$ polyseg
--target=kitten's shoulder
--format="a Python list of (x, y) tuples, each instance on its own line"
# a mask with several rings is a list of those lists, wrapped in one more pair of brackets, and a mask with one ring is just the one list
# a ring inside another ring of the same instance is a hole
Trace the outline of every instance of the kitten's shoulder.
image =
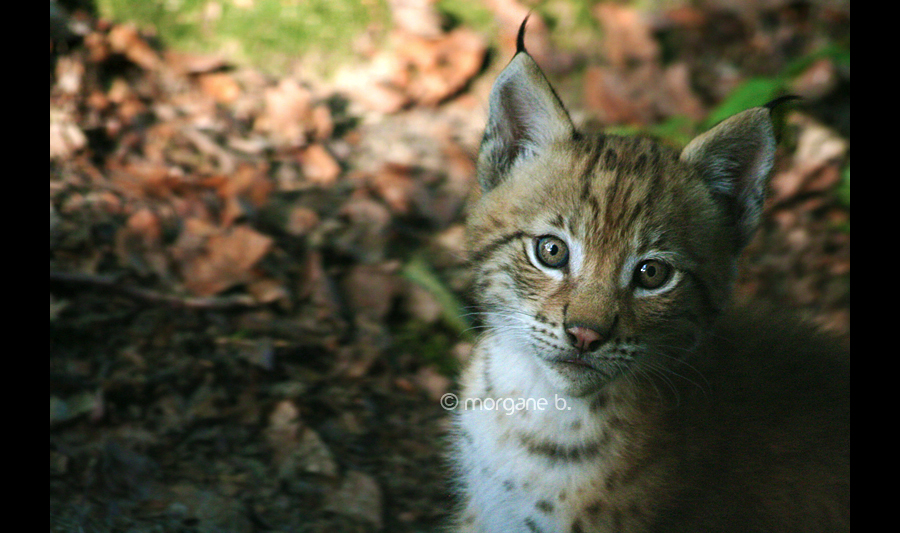
[(850, 360), (849, 341), (829, 334), (811, 322), (789, 312), (766, 307), (736, 308), (724, 314), (715, 324), (695, 359), (689, 360), (704, 377), (720, 399), (747, 403), (749, 409), (769, 408), (776, 413), (780, 410), (795, 411), (799, 405), (810, 407), (828, 402), (846, 403), (849, 412)]
[[(703, 526), (697, 530), (732, 531), (737, 523), (748, 527), (740, 531), (849, 531), (850, 415), (850, 378), (849, 343), (822, 332), (809, 322), (773, 309), (736, 309), (723, 316), (710, 334), (704, 347), (690, 363), (694, 371), (690, 392), (681, 398), (680, 417), (686, 445), (682, 473), (694, 494), (676, 522)], [(766, 522), (776, 516), (787, 522)]]
[(705, 355), (714, 359), (727, 358), (731, 362), (721, 361), (733, 365), (743, 363), (750, 364), (763, 370), (780, 371), (787, 366), (817, 368), (830, 373), (843, 369), (839, 374), (849, 374), (850, 352), (848, 339), (838, 337), (822, 329), (811, 321), (791, 312), (760, 304), (753, 307), (736, 307), (727, 312), (716, 321), (704, 347)]

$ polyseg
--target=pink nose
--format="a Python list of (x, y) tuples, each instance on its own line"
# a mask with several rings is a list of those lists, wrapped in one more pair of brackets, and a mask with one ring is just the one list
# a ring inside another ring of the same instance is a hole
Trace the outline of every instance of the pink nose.
[(602, 344), (603, 336), (594, 330), (586, 327), (578, 326), (574, 326), (566, 329), (569, 339), (574, 347), (581, 352), (592, 351), (598, 348)]

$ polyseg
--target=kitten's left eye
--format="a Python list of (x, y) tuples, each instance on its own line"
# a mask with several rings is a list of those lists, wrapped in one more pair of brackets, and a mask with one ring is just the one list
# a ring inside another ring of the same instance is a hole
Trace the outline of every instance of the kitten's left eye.
[(672, 274), (672, 267), (666, 263), (658, 260), (647, 260), (640, 263), (635, 271), (634, 278), (636, 284), (640, 287), (646, 289), (655, 289), (664, 285), (670, 278)]
[(556, 237), (550, 236), (545, 236), (538, 239), (535, 246), (535, 253), (539, 261), (546, 266), (552, 268), (561, 268), (566, 265), (568, 258), (568, 248), (565, 242)]

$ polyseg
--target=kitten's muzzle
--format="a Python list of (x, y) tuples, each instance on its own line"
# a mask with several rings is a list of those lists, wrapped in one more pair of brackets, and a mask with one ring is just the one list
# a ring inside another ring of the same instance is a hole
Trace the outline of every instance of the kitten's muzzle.
[(599, 348), (605, 342), (606, 338), (603, 334), (591, 328), (579, 325), (575, 325), (566, 328), (566, 334), (570, 342), (580, 353), (591, 352)]
[(596, 351), (612, 337), (613, 331), (618, 321), (618, 315), (614, 315), (611, 319), (600, 322), (576, 320), (566, 320), (564, 325), (566, 335), (570, 343), (578, 352), (582, 354)]

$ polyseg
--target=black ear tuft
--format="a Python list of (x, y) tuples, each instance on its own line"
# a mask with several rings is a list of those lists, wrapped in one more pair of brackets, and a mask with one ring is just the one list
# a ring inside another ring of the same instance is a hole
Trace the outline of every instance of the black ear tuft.
[(772, 100), (764, 105), (763, 107), (767, 108), (770, 112), (774, 112), (778, 107), (788, 102), (802, 100), (803, 98), (797, 95), (783, 95)]
[(762, 107), (768, 110), (772, 121), (776, 137), (776, 140), (780, 139), (785, 124), (786, 110), (782, 107), (792, 107), (790, 103), (804, 100), (799, 96), (790, 94), (778, 97), (767, 103)]
[(525, 46), (524, 40), (526, 25), (528, 19), (531, 13), (529, 13), (522, 22), (518, 31), (516, 42), (516, 53), (525, 52), (527, 53)]

